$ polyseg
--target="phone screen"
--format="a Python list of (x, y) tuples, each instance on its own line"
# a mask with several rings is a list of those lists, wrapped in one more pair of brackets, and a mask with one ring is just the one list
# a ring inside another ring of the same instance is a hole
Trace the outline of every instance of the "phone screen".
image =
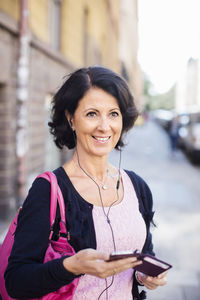
[(115, 260), (122, 259), (130, 257), (137, 257), (138, 260), (142, 260), (142, 264), (134, 267), (134, 269), (139, 271), (147, 275), (155, 277), (169, 269), (172, 268), (172, 265), (171, 265), (166, 262), (155, 257), (151, 255), (145, 254), (143, 254), (138, 251), (122, 251), (120, 252), (113, 252), (110, 256), (109, 261), (113, 261)]

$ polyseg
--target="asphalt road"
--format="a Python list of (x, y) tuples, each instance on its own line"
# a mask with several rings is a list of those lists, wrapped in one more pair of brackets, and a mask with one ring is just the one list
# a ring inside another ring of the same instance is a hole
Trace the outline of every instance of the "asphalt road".
[[(168, 282), (166, 286), (157, 288), (157, 290), (148, 292), (148, 300), (195, 300), (200, 299), (200, 167), (194, 167), (180, 150), (172, 154), (169, 145), (169, 140), (166, 132), (156, 124), (150, 121), (140, 127), (134, 127), (126, 139), (128, 144), (123, 151), (122, 156), (122, 167), (136, 172), (146, 180), (152, 191), (154, 200), (155, 220), (157, 227), (152, 230), (155, 250), (158, 257), (171, 263), (173, 267), (168, 274)], [(111, 154), (111, 161), (118, 166), (119, 157), (118, 153)]]

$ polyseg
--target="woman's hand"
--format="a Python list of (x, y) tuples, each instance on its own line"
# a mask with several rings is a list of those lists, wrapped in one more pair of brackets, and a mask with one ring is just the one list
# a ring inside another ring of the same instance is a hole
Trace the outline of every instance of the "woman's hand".
[(107, 260), (109, 259), (109, 255), (106, 254), (93, 249), (85, 249), (78, 252), (74, 255), (63, 260), (63, 264), (66, 269), (76, 275), (83, 274), (89, 274), (100, 278), (104, 278), (115, 275), (121, 272), (134, 267), (142, 263), (143, 262), (139, 261), (134, 257), (121, 259), (109, 262)]
[(166, 277), (167, 271), (161, 274), (156, 277), (154, 277), (148, 276), (142, 273), (137, 271), (136, 279), (138, 279), (138, 282), (142, 284), (147, 288), (151, 290), (156, 289), (158, 286), (162, 286), (166, 284), (167, 283), (167, 279)]

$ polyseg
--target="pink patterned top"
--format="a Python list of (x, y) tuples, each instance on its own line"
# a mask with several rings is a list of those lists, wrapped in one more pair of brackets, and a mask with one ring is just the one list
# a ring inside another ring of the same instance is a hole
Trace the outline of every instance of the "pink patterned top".
[[(142, 250), (146, 236), (146, 227), (142, 216), (139, 211), (138, 200), (132, 183), (128, 175), (121, 169), (121, 173), (124, 190), (124, 197), (120, 203), (111, 207), (109, 215), (114, 234), (115, 242), (117, 251), (128, 250), (133, 250), (137, 249)], [(93, 217), (96, 235), (97, 245), (96, 249), (110, 254), (113, 250), (113, 243), (110, 228), (106, 220), (106, 219), (101, 206), (93, 206)], [(106, 283), (105, 279), (101, 279), (90, 275), (85, 275), (80, 278), (79, 283), (73, 299), (76, 300), (89, 300), (97, 299), (101, 293), (106, 287)], [(133, 279), (133, 269), (130, 269), (114, 276), (114, 281), (110, 288), (107, 290), (109, 300), (132, 300), (132, 292), (131, 294)], [(99, 300), (106, 300), (106, 293), (105, 291)], [(111, 284), (112, 277), (107, 277), (107, 285)], [(105, 212), (107, 213), (109, 208), (105, 206)]]

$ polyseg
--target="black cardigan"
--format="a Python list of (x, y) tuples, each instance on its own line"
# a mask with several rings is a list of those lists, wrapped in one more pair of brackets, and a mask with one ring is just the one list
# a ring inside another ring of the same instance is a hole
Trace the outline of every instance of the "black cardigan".
[[(43, 264), (43, 260), (48, 243), (50, 224), (49, 216), (50, 204), (50, 184), (43, 177), (35, 180), (24, 203), (18, 219), (18, 225), (15, 235), (15, 239), (5, 276), (6, 287), (9, 294), (12, 298), (23, 299), (39, 298), (71, 282), (76, 276), (64, 268), (63, 263), (64, 258), (51, 261), (47, 263)], [(76, 252), (82, 249), (89, 248), (96, 249), (96, 240), (92, 212), (93, 205), (84, 200), (75, 189), (66, 173), (61, 166), (53, 172), (55, 173), (64, 198), (66, 209), (67, 227), (71, 237), (70, 242)], [(145, 221), (147, 229), (147, 237), (143, 248), (143, 252), (153, 254), (153, 248), (150, 230), (149, 229), (153, 216), (152, 207), (152, 198), (150, 190), (144, 180), (133, 172), (126, 171), (130, 177), (134, 186), (139, 202), (139, 209)], [(141, 299), (138, 293), (137, 282), (138, 281), (134, 280), (133, 289), (133, 299)]]

